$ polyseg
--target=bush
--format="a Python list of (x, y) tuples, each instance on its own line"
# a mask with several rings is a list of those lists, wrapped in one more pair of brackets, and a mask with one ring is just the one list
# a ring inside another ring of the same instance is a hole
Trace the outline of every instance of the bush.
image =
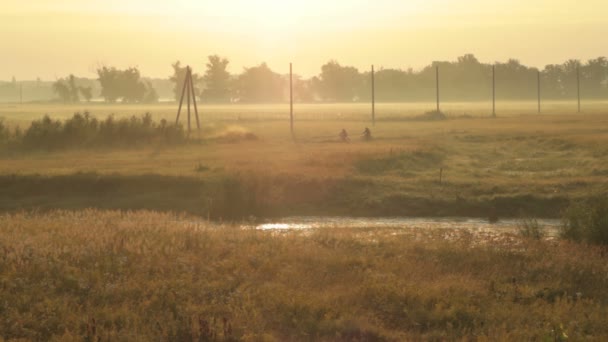
[(543, 228), (536, 219), (525, 218), (520, 221), (518, 226), (519, 230), (519, 234), (524, 237), (539, 240), (546, 236)]
[(601, 196), (596, 196), (571, 204), (564, 213), (561, 234), (563, 238), (581, 242), (585, 242), (595, 244), (608, 245), (608, 196), (603, 195)]
[(7, 144), (9, 140), (10, 136), (10, 133), (8, 128), (4, 123), (4, 121), (1, 117), (0, 120), (0, 146), (3, 146)]
[(101, 122), (86, 112), (83, 114), (77, 113), (71, 118), (63, 122), (51, 119), (48, 115), (39, 120), (35, 120), (25, 132), (22, 137), (15, 136), (15, 140), (25, 149), (39, 149), (50, 150), (74, 147), (131, 146), (145, 143), (174, 144), (183, 142), (186, 136), (182, 126), (168, 123), (164, 118), (159, 125), (153, 121), (151, 114), (147, 113), (140, 117), (134, 116), (127, 118), (116, 119), (111, 115)]

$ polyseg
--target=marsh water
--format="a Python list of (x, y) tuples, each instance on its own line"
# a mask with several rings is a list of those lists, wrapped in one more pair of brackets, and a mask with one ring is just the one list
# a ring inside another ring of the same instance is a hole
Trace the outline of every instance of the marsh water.
[[(410, 229), (450, 229), (489, 233), (517, 233), (521, 227), (522, 221), (519, 219), (505, 219), (490, 223), (487, 219), (473, 218), (420, 218), (398, 217), (373, 218), (355, 217), (324, 217), (302, 216), (300, 217), (289, 217), (273, 220), (263, 223), (257, 225), (256, 228), (262, 230), (300, 230), (334, 228), (373, 228)], [(555, 219), (535, 219), (543, 229), (547, 236), (556, 236), (561, 222)]]

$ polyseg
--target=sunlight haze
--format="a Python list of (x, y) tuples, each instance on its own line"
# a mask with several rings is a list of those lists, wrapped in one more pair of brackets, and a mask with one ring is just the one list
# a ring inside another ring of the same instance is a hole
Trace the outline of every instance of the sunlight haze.
[(321, 65), (331, 59), (363, 69), (372, 64), (389, 68), (419, 68), (435, 60), (453, 60), (466, 53), (473, 53), (483, 62), (503, 61), (514, 57), (529, 65), (542, 66), (572, 58), (584, 60), (606, 54), (605, 44), (600, 43), (608, 33), (603, 17), (608, 11), (608, 2), (597, 0), (544, 0), (526, 1), (436, 0), (320, 1), (238, 0), (213, 2), (189, 0), (165, 1), (110, 1), (41, 0), (21, 1), (5, 0), (0, 11), (0, 40), (3, 52), (0, 56), (0, 80), (41, 78), (51, 80), (69, 73), (85, 77), (94, 77), (97, 65), (138, 66), (145, 76), (166, 77), (171, 74), (171, 63), (178, 60), (202, 69), (207, 55), (216, 54), (229, 58), (232, 73), (265, 61), (278, 73), (286, 72), (290, 61), (294, 62), (296, 72), (306, 76), (318, 74)]

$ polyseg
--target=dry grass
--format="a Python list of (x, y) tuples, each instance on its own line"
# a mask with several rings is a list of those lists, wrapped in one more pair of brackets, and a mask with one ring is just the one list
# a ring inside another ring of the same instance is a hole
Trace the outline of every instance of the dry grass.
[(423, 231), (333, 229), (308, 233), (292, 232), (275, 233), (225, 226), (191, 224), (186, 217), (148, 212), (86, 211), (77, 212), (54, 212), (42, 215), (20, 213), (0, 216), (0, 339), (85, 341), (215, 340), (288, 341), (333, 340), (352, 341), (431, 340), (566, 340), (607, 340), (608, 269), (604, 250), (564, 242), (528, 240), (508, 235), (482, 239), (464, 231)]

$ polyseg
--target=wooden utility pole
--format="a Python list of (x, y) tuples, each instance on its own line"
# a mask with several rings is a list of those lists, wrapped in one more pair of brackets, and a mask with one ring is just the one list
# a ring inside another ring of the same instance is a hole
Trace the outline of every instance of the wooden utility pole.
[(493, 65), (492, 68), (492, 94), (493, 108), (492, 113), (493, 117), (496, 117), (496, 84), (495, 69), (495, 65)]
[[(191, 130), (191, 120), (190, 103), (190, 99), (191, 91), (187, 91), (186, 98), (187, 96), (187, 114), (188, 114), (187, 118), (188, 130), (188, 134), (190, 134)], [(190, 86), (190, 77), (189, 68), (188, 66), (187, 76), (186, 74), (188, 88), (191, 89)]]
[(541, 111), (541, 73), (539, 69), (537, 72), (537, 88), (538, 106), (538, 112), (540, 115)]
[(371, 68), (371, 89), (372, 95), (371, 93), (372, 99), (372, 125), (375, 126), (375, 76), (374, 65), (372, 65)]
[(192, 98), (196, 117), (197, 127), (200, 133), (200, 123), (199, 119), (197, 106), (196, 101), (196, 97), (193, 84), (191, 67), (187, 66), (181, 95), (178, 110), (176, 117), (176, 124), (178, 124), (181, 113), (182, 105), (183, 107), (184, 95), (187, 99), (187, 112), (188, 116), (187, 120), (188, 128), (188, 135), (191, 131), (191, 112), (190, 108), (191, 104), (191, 96)]
[(200, 124), (197, 106), (196, 97), (194, 93), (194, 89), (192, 77), (192, 76), (190, 71), (189, 79), (190, 87), (192, 91), (193, 97), (192, 96), (194, 108), (196, 119), (197, 125), (197, 129), (200, 133)]
[(436, 66), (436, 112), (439, 113), (440, 111), (440, 99), (439, 82), (439, 68), (440, 67)]
[(23, 85), (21, 82), (20, 87), (20, 103), (22, 106), (23, 102)]
[(294, 133), (294, 126), (293, 107), (293, 80), (292, 63), (290, 63), (290, 131), (293, 139)]
[(176, 118), (176, 125), (178, 124), (180, 116), (184, 98), (186, 91), (187, 88), (189, 88), (188, 83), (188, 74), (186, 71), (186, 76), (185, 76), (181, 94), (180, 99), (178, 110)]
[(577, 67), (577, 89), (578, 107), (578, 113), (582, 112), (581, 111), (581, 101), (580, 82), (580, 67)]

